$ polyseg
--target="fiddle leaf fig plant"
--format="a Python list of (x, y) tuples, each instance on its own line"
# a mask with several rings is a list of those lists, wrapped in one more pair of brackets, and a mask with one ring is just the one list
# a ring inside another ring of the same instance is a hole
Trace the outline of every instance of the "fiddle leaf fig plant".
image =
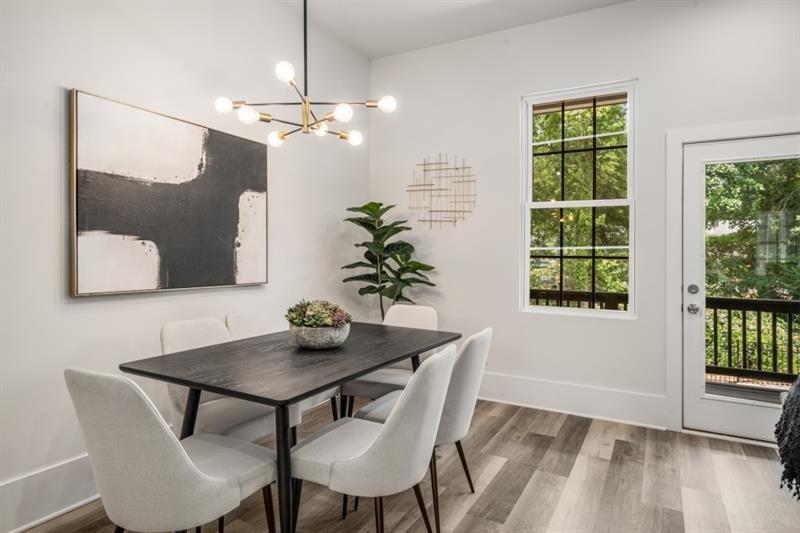
[(417, 284), (435, 286), (425, 273), (434, 270), (433, 266), (418, 261), (413, 258), (416, 249), (410, 243), (400, 240), (389, 241), (399, 234), (412, 229), (405, 219), (387, 223), (382, 217), (396, 205), (384, 205), (379, 202), (370, 202), (361, 206), (348, 208), (349, 212), (359, 213), (361, 216), (346, 218), (345, 221), (353, 223), (368, 232), (371, 239), (354, 245), (358, 248), (364, 248), (363, 259), (343, 266), (343, 270), (363, 268), (367, 272), (345, 278), (342, 282), (358, 282), (363, 284), (358, 291), (360, 295), (377, 295), (382, 319), (385, 317), (384, 297), (393, 303), (400, 302), (415, 303), (405, 295), (403, 291)]

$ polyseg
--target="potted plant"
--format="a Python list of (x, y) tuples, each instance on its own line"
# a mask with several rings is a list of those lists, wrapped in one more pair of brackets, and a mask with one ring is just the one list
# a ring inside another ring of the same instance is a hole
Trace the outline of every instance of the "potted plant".
[(359, 213), (363, 216), (346, 218), (345, 221), (355, 224), (368, 232), (372, 239), (354, 245), (365, 249), (362, 260), (343, 266), (343, 269), (367, 268), (366, 273), (345, 278), (343, 282), (359, 282), (365, 284), (358, 291), (360, 295), (377, 295), (382, 319), (385, 315), (383, 298), (388, 298), (392, 304), (399, 302), (415, 303), (404, 294), (405, 290), (415, 285), (436, 286), (429, 279), (427, 275), (434, 267), (416, 260), (414, 246), (405, 241), (391, 239), (402, 232), (411, 230), (405, 219), (387, 223), (382, 217), (395, 205), (384, 205), (379, 202), (370, 202), (361, 206), (348, 208), (350, 212)]
[(288, 309), (285, 317), (290, 324), (290, 331), (295, 341), (300, 347), (308, 349), (327, 349), (342, 345), (349, 335), (351, 319), (351, 315), (337, 304), (323, 300), (316, 300), (308, 301), (303, 300)]

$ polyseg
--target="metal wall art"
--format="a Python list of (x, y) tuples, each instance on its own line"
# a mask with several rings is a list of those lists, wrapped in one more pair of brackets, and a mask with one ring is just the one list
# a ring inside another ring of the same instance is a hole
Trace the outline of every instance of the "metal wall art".
[(412, 175), (412, 181), (407, 188), (409, 195), (409, 208), (419, 222), (425, 223), (431, 228), (446, 225), (454, 226), (460, 221), (464, 221), (476, 205), (477, 193), (477, 177), (464, 158), (453, 156), (452, 160), (446, 155), (440, 154), (434, 159), (425, 157), (422, 162), (417, 164)]

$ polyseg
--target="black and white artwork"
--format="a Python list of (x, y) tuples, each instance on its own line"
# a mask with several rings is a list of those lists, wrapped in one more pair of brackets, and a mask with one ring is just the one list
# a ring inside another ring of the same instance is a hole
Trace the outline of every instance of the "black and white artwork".
[(72, 91), (73, 146), (72, 295), (83, 295), (267, 283), (267, 149), (263, 144), (82, 92)]

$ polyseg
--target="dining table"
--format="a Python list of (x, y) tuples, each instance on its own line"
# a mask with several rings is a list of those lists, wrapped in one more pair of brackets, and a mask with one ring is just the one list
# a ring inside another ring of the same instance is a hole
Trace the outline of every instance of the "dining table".
[(414, 371), (419, 367), (421, 354), (455, 341), (461, 337), (460, 333), (354, 322), (347, 339), (340, 347), (323, 350), (312, 350), (299, 348), (288, 330), (128, 362), (118, 365), (122, 372), (187, 387), (187, 400), (180, 435), (181, 440), (193, 434), (202, 392), (214, 393), (274, 407), (276, 424), (275, 432), (279, 518), (282, 532), (293, 532), (291, 451), (292, 443), (289, 421), (289, 406), (391, 364), (410, 359)]

